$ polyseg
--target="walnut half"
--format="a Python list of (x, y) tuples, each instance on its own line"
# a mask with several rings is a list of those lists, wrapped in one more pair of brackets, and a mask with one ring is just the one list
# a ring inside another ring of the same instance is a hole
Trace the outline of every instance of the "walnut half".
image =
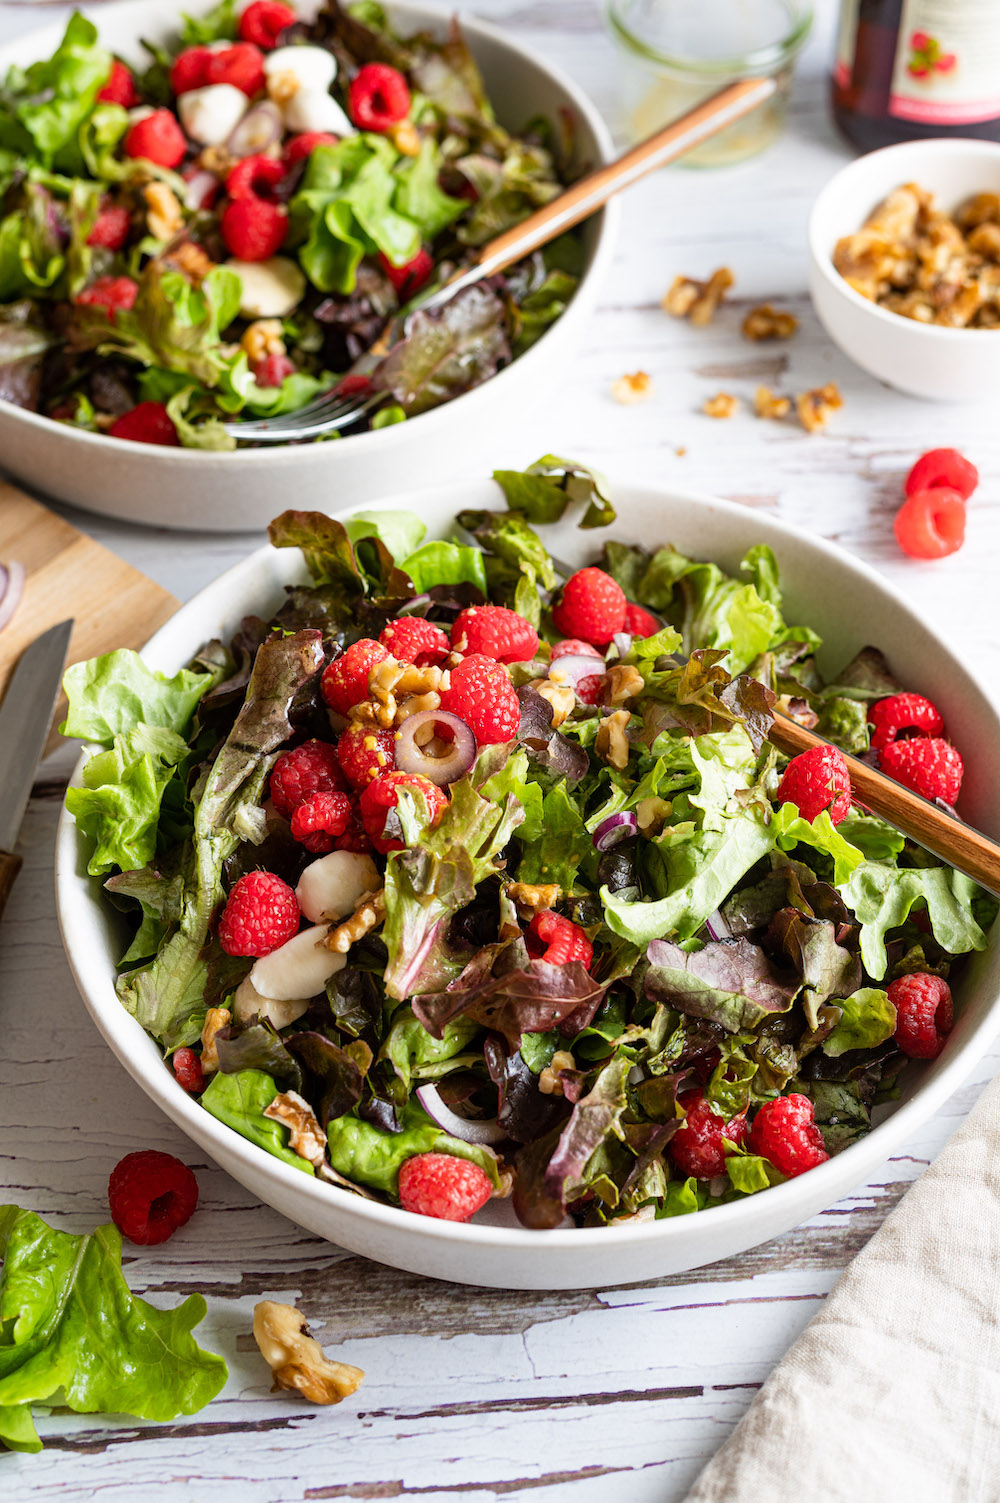
[(651, 376), (646, 371), (636, 371), (619, 377), (612, 385), (611, 392), (614, 399), (621, 404), (628, 405), (643, 401), (652, 395), (653, 385)]
[(679, 318), (687, 318), (695, 326), (705, 326), (712, 322), (716, 312), (727, 292), (734, 284), (733, 272), (727, 267), (722, 267), (713, 272), (705, 283), (679, 274), (663, 297), (662, 306), (667, 313)]
[(740, 405), (739, 398), (730, 393), (720, 392), (714, 396), (706, 399), (701, 410), (707, 415), (715, 419), (728, 419), (735, 415)]
[(775, 309), (771, 304), (762, 304), (751, 310), (746, 316), (742, 325), (742, 334), (748, 339), (755, 342), (777, 339), (787, 339), (792, 337), (798, 329), (798, 320), (790, 313)]
[(297, 1092), (289, 1091), (277, 1095), (263, 1111), (263, 1116), (286, 1126), (290, 1130), (289, 1146), (292, 1151), (315, 1166), (324, 1161), (328, 1142), (314, 1111), (307, 1101)]
[(257, 1303), (254, 1310), (253, 1333), (255, 1341), (271, 1369), (274, 1381), (271, 1392), (286, 1390), (299, 1393), (310, 1402), (323, 1405), (337, 1403), (356, 1391), (364, 1378), (364, 1371), (352, 1365), (329, 1361), (318, 1343), (310, 1334), (304, 1316), (293, 1306), (265, 1300)]
[(831, 381), (821, 387), (801, 393), (796, 399), (796, 408), (800, 423), (807, 432), (815, 432), (823, 429), (831, 413), (843, 406), (843, 399), (836, 384)]

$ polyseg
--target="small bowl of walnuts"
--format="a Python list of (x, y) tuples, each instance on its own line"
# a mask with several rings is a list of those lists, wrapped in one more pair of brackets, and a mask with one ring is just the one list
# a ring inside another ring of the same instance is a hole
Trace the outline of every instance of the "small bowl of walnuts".
[(1000, 393), (1000, 143), (958, 138), (906, 142), (859, 158), (835, 174), (815, 201), (809, 222), (810, 290), (817, 313), (829, 336), (849, 358), (876, 378), (912, 395), (938, 401), (972, 401)]

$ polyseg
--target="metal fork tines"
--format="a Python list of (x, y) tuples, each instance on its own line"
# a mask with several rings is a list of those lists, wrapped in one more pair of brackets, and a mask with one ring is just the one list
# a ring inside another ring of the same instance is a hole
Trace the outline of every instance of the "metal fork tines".
[(223, 425), (227, 434), (245, 441), (259, 443), (282, 443), (316, 437), (334, 432), (355, 422), (382, 400), (384, 394), (380, 393), (364, 396), (347, 397), (339, 395), (335, 388), (298, 410), (278, 417), (253, 420), (228, 422)]

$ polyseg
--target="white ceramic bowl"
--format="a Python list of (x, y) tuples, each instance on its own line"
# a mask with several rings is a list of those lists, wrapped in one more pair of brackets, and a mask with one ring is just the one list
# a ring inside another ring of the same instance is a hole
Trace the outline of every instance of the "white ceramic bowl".
[(873, 376), (908, 394), (939, 401), (975, 401), (1000, 393), (1000, 331), (924, 325), (881, 308), (852, 289), (833, 265), (832, 254), (839, 238), (858, 231), (873, 208), (892, 190), (911, 181), (932, 192), (943, 210), (950, 212), (975, 192), (1000, 192), (1000, 143), (960, 138), (900, 143), (859, 158), (836, 173), (815, 200), (808, 227), (811, 294), (819, 319), (832, 339), (848, 357)]
[[(929, 1066), (912, 1068), (892, 1114), (866, 1138), (806, 1175), (739, 1202), (659, 1223), (580, 1230), (529, 1231), (516, 1225), (507, 1205), (492, 1202), (470, 1226), (440, 1222), (353, 1197), (288, 1167), (217, 1121), (184, 1092), (139, 1024), (123, 1010), (114, 989), (115, 961), (123, 947), (119, 918), (103, 899), (99, 882), (86, 876), (86, 851), (72, 819), (63, 813), (57, 840), (56, 885), (59, 920), (69, 961), (85, 1004), (113, 1051), (148, 1095), (212, 1157), (249, 1190), (307, 1229), (350, 1250), (410, 1271), (474, 1285), (532, 1289), (580, 1288), (634, 1282), (703, 1265), (781, 1234), (832, 1203), (873, 1171), (962, 1081), (995, 1034), (994, 1000), (1000, 990), (1000, 936), (962, 972), (955, 1029), (943, 1055)], [(619, 516), (613, 536), (646, 544), (672, 541), (684, 552), (712, 559), (733, 572), (748, 547), (763, 540), (774, 548), (781, 567), (788, 619), (811, 623), (825, 638), (820, 664), (832, 673), (869, 641), (882, 647), (903, 680), (917, 686), (939, 705), (947, 722), (961, 727), (968, 764), (962, 802), (965, 816), (996, 838), (1000, 830), (990, 749), (1000, 736), (998, 714), (959, 662), (876, 572), (831, 545), (736, 504), (630, 485), (611, 488)], [(208, 637), (229, 635), (248, 611), (266, 614), (281, 600), (283, 584), (304, 575), (296, 552), (263, 548), (229, 571), (180, 610), (154, 637), (143, 654), (150, 665), (173, 674)], [(444, 531), (458, 509), (501, 506), (500, 492), (490, 480), (402, 494), (379, 504), (419, 511), (434, 534)], [(545, 531), (554, 553), (576, 565), (592, 561), (601, 536), (562, 523)], [(483, 1221), (493, 1209), (504, 1224)]]
[[(587, 263), (573, 302), (537, 343), (494, 378), (452, 402), (406, 423), (324, 444), (215, 453), (159, 447), (114, 439), (65, 426), (0, 401), (0, 466), (35, 491), (105, 515), (158, 526), (223, 531), (261, 530), (283, 504), (326, 509), (349, 503), (358, 507), (408, 481), (450, 479), (481, 464), (491, 435), (516, 429), (519, 417), (555, 387), (587, 319), (612, 256), (619, 207), (612, 203), (582, 228)], [(462, 25), (502, 124), (517, 131), (538, 114), (553, 120), (566, 108), (578, 122), (576, 149), (580, 165), (596, 165), (612, 156), (611, 138), (598, 112), (582, 92), (558, 67), (538, 59), (496, 28), (462, 16)], [(211, 8), (211, 0), (166, 5), (162, 0), (121, 0), (89, 11), (108, 47), (128, 59), (141, 57), (140, 39), (165, 40), (174, 29), (177, 9), (201, 12)], [(12, 63), (25, 64), (50, 55), (62, 34), (62, 25), (44, 27), (0, 49), (0, 80)], [(392, 0), (388, 10), (401, 31), (446, 31), (453, 11), (406, 0)]]

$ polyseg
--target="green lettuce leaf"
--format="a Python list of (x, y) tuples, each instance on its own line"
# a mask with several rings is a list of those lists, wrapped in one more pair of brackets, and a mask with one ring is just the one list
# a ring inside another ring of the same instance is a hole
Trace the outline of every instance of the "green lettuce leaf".
[(492, 477), (502, 489), (510, 509), (520, 513), (531, 523), (551, 523), (561, 519), (570, 505), (581, 504), (586, 508), (579, 524), (582, 529), (610, 525), (615, 519), (616, 513), (606, 493), (607, 482), (598, 473), (576, 463), (553, 455), (546, 455), (523, 471), (495, 470)]
[(144, 867), (154, 856), (162, 797), (178, 765), (188, 752), (187, 742), (173, 731), (141, 723), (127, 735), (116, 736), (111, 748), (90, 758), (84, 768), (82, 788), (68, 788), (65, 803), (81, 830), (95, 845), (87, 867), (90, 875), (101, 875), (116, 867), (126, 871)]
[(935, 940), (953, 956), (985, 949), (986, 938), (972, 911), (972, 903), (981, 891), (970, 879), (949, 868), (897, 869), (867, 861), (856, 868), (847, 882), (838, 886), (838, 890), (861, 924), (861, 954), (865, 969), (877, 981), (885, 975), (887, 960), (885, 945), (886, 934), (904, 923), (912, 908), (921, 902), (925, 904)]
[(896, 1010), (884, 990), (864, 988), (838, 1003), (842, 1010), (842, 1018), (821, 1046), (824, 1053), (832, 1057), (837, 1057), (851, 1050), (872, 1048), (892, 1037), (896, 1026)]
[(170, 678), (147, 667), (137, 652), (121, 649), (69, 667), (62, 682), (69, 702), (68, 716), (59, 729), (62, 735), (111, 745), (117, 737), (126, 736), (141, 724), (183, 734), (202, 695), (218, 680), (213, 674), (182, 669)]
[(479, 1023), (459, 1016), (446, 1024), (440, 1038), (433, 1036), (414, 1015), (411, 1008), (405, 1007), (394, 1016), (391, 1029), (380, 1056), (388, 1059), (408, 1092), (414, 1080), (436, 1078), (447, 1071), (439, 1068), (453, 1061), (479, 1032)]
[(410, 1101), (402, 1112), (401, 1132), (391, 1133), (353, 1115), (346, 1115), (330, 1122), (327, 1131), (331, 1166), (346, 1178), (393, 1196), (397, 1195), (399, 1170), (408, 1157), (427, 1152), (438, 1152), (469, 1160), (481, 1167), (498, 1190), (500, 1186), (497, 1157), (490, 1149), (456, 1139), (444, 1133), (415, 1101)]
[(217, 41), (232, 40), (237, 36), (237, 9), (236, 0), (220, 0), (214, 7), (201, 16), (192, 16), (182, 12), (182, 23), (180, 37), (182, 48), (207, 44)]
[(95, 105), (97, 93), (109, 76), (113, 60), (111, 54), (99, 45), (97, 27), (78, 12), (71, 16), (60, 44), (50, 58), (33, 64), (24, 70), (14, 67), (8, 73), (0, 102), (0, 145), (24, 152), (48, 164), (77, 165), (76, 133)]
[(216, 1073), (200, 1098), (202, 1106), (212, 1115), (250, 1141), (281, 1160), (309, 1174), (314, 1174), (313, 1165), (288, 1148), (289, 1129), (281, 1123), (263, 1116), (264, 1109), (277, 1097), (278, 1089), (272, 1077), (257, 1069), (243, 1069), (236, 1073)]
[(731, 1153), (726, 1155), (726, 1169), (733, 1187), (739, 1193), (749, 1195), (768, 1188), (781, 1177), (767, 1159), (751, 1154)]
[(780, 975), (762, 949), (743, 938), (709, 942), (702, 949), (690, 953), (665, 940), (653, 940), (646, 951), (649, 965), (644, 982), (647, 997), (689, 1015), (718, 1023), (731, 1033), (754, 1028), (770, 1017), (788, 1011), (801, 986), (798, 979)]
[(413, 512), (388, 510), (366, 511), (354, 512), (344, 525), (352, 546), (367, 537), (378, 537), (398, 564), (416, 551), (425, 538), (427, 531), (427, 524)]
[(504, 304), (498, 294), (483, 284), (475, 284), (460, 292), (439, 308), (419, 309), (407, 319), (405, 336), (397, 342), (376, 370), (372, 380), (376, 390), (390, 394), (409, 417), (423, 413), (475, 387), (494, 375), (510, 358)]
[(419, 594), (438, 585), (456, 585), (462, 583), (472, 583), (486, 595), (487, 583), (481, 550), (452, 542), (432, 541), (424, 544), (406, 557), (400, 566), (413, 582), (414, 588)]
[[(517, 871), (518, 881), (531, 883), (557, 883), (565, 894), (570, 892), (582, 862), (593, 862), (594, 850), (592, 837), (574, 800), (563, 781), (544, 794), (539, 817), (540, 828), (529, 830), (526, 822), (517, 833), (522, 847), (522, 855)], [(526, 840), (526, 832), (531, 834), (532, 839)]]
[(836, 827), (825, 809), (811, 822), (802, 818), (793, 804), (785, 803), (774, 813), (773, 825), (776, 845), (783, 851), (791, 851), (798, 844), (805, 844), (830, 857), (833, 863), (833, 880), (836, 885), (846, 882), (852, 873), (865, 859), (864, 853), (846, 839), (842, 824)]

